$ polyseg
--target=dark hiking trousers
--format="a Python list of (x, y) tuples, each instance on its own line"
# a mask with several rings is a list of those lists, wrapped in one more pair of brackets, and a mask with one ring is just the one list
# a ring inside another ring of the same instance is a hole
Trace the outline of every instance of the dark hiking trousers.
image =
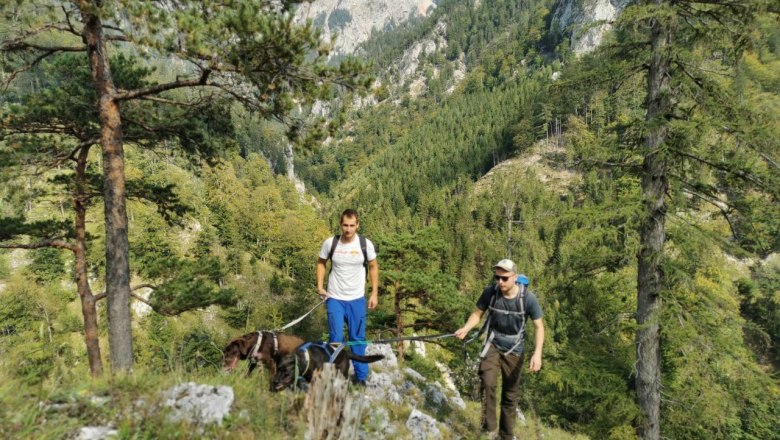
[(499, 428), (499, 435), (501, 439), (509, 440), (513, 439), (513, 431), (517, 415), (516, 407), (520, 396), (520, 384), (524, 355), (518, 355), (512, 354), (504, 356), (496, 348), (491, 345), (486, 356), (480, 363), (479, 374), (481, 381), (482, 421), (482, 429), (491, 433), (496, 430), (496, 393), (499, 371), (502, 378), (501, 409)]

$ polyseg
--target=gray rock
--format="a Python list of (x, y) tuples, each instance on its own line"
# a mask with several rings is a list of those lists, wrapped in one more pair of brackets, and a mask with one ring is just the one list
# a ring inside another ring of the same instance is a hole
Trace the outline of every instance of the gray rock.
[(363, 440), (374, 440), (378, 438), (395, 438), (397, 433), (397, 428), (391, 423), (389, 414), (386, 408), (382, 407), (377, 407), (369, 411), (369, 416), (366, 425), (366, 430), (360, 430), (358, 434), (358, 439)]
[(414, 370), (410, 368), (407, 367), (403, 369), (403, 372), (408, 376), (409, 376), (418, 381), (419, 381), (423, 382), (427, 380), (421, 374)]
[(524, 413), (519, 409), (521, 408), (517, 408), (517, 417), (522, 426), (526, 426), (526, 419)]
[(394, 351), (389, 344), (369, 344), (366, 348), (366, 355), (382, 355), (385, 357), (380, 361), (371, 364), (371, 369), (383, 369), (392, 371), (398, 369), (398, 361)]
[(425, 388), (426, 401), (435, 408), (439, 409), (443, 407), (448, 401), (447, 397), (440, 388), (442, 386), (437, 382), (434, 384), (430, 384)]
[(553, 26), (560, 32), (571, 32), (571, 47), (574, 53), (579, 54), (590, 52), (600, 44), (605, 33), (611, 29), (611, 24), (628, 4), (628, 0), (565, 0), (560, 2), (553, 16)]
[[(317, 0), (310, 3), (303, 3), (297, 9), (296, 20), (300, 22), (310, 18), (314, 25), (320, 27), (323, 33), (323, 40), (328, 41), (333, 35), (338, 34), (331, 57), (341, 54), (353, 54), (360, 44), (370, 38), (373, 30), (380, 31), (395, 27), (413, 17), (424, 17), (429, 15), (436, 6), (436, 2), (432, 0), (396, 0), (392, 2), (384, 0)], [(336, 20), (339, 15), (341, 19)]]
[(104, 426), (91, 426), (87, 427), (82, 427), (79, 431), (75, 438), (77, 440), (101, 440), (105, 439), (114, 438), (118, 435), (118, 431), (112, 427)]
[(406, 426), (409, 430), (413, 439), (418, 439), (422, 440), (429, 439), (436, 439), (441, 437), (441, 433), (434, 418), (414, 408), (406, 422)]
[(233, 388), (226, 386), (199, 385), (192, 382), (180, 384), (162, 393), (165, 406), (172, 408), (169, 420), (174, 422), (183, 420), (193, 423), (206, 424), (215, 422), (220, 424), (224, 417), (229, 414), (234, 398)]
[(372, 401), (388, 401), (394, 404), (402, 404), (402, 399), (396, 387), (393, 382), (393, 375), (389, 373), (379, 372), (371, 372), (368, 378), (367, 383), (368, 390), (367, 394)]
[(111, 401), (111, 398), (107, 396), (92, 396), (88, 399), (93, 406), (100, 407)]

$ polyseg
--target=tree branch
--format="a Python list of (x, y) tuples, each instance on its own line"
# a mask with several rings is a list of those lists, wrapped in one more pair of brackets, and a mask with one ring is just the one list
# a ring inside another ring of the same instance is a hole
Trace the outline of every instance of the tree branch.
[(689, 158), (718, 170), (726, 172), (751, 182), (761, 188), (771, 192), (771, 188), (767, 188), (765, 184), (752, 175), (746, 172), (740, 170), (732, 169), (728, 167), (697, 156), (677, 149), (670, 148), (670, 151), (681, 156)]
[(71, 21), (70, 11), (66, 9), (64, 3), (61, 7), (61, 8), (65, 16), (66, 21), (67, 23), (68, 29), (62, 29), (64, 30), (71, 33), (76, 36), (81, 37), (82, 36), (80, 32), (76, 31), (76, 30)]
[(76, 250), (76, 246), (68, 242), (56, 239), (49, 240), (45, 240), (34, 243), (29, 244), (13, 243), (0, 243), (0, 248), (9, 249), (35, 249), (51, 247), (52, 248), (57, 248), (66, 249), (75, 252)]
[(192, 102), (187, 102), (179, 101), (163, 98), (156, 96), (141, 96), (140, 99), (179, 107), (197, 107), (203, 104), (204, 100), (200, 99)]
[(152, 306), (149, 301), (139, 295), (132, 292), (131, 291), (130, 296), (143, 303), (151, 307), (153, 307)]
[(178, 80), (171, 82), (157, 85), (145, 88), (132, 90), (122, 90), (115, 94), (114, 98), (118, 100), (129, 100), (157, 94), (169, 90), (188, 87), (199, 86), (213, 86), (207, 82), (212, 71), (208, 69), (204, 69), (200, 77), (186, 80)]
[[(151, 307), (151, 305), (147, 300), (140, 296), (131, 292), (144, 288), (156, 289), (157, 287), (151, 284), (142, 284), (131, 288), (130, 296), (140, 301), (145, 303)], [(95, 302), (104, 298), (107, 296), (107, 292), (104, 291), (94, 296)]]

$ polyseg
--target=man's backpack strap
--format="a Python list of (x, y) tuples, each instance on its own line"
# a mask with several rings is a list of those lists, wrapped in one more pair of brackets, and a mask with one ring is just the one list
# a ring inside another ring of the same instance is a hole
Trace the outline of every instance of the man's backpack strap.
[[(364, 259), (363, 265), (367, 272), (368, 270), (368, 265), (367, 242), (367, 238), (361, 235), (358, 235), (359, 243)], [(335, 235), (333, 238), (328, 256), (328, 260), (332, 260), (337, 244), (340, 240), (341, 235)], [(331, 268), (332, 271), (332, 265)]]
[(368, 265), (367, 244), (367, 240), (364, 236), (360, 235), (359, 236), (359, 242), (362, 253), (364, 257), (364, 261), (363, 265), (367, 272), (368, 270)]
[(340, 240), (341, 235), (335, 235), (333, 238), (328, 256), (328, 260), (332, 260), (337, 244)]
[(489, 347), (493, 340), (495, 333), (490, 327), (490, 322), (493, 314), (498, 312), (513, 315), (517, 315), (521, 317), (522, 321), (520, 330), (517, 335), (518, 339), (515, 345), (505, 352), (498, 351), (503, 355), (511, 354), (524, 340), (526, 313), (527, 289), (525, 285), (520, 284), (517, 299), (520, 311), (518, 312), (512, 312), (500, 310), (494, 308), (499, 292), (497, 284), (495, 287), (493, 295), (489, 306), (487, 310), (488, 316), (480, 333), (486, 329), (488, 333), (484, 343), (483, 348), (480, 354), (480, 358), (485, 358)]

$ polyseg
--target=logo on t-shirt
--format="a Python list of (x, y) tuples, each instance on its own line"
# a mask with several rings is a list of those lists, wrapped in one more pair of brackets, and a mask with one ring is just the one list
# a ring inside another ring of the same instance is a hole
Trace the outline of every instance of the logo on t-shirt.
[(346, 254), (354, 256), (363, 253), (359, 250), (352, 249), (350, 250), (338, 250), (338, 247), (337, 249), (334, 253), (342, 255)]

